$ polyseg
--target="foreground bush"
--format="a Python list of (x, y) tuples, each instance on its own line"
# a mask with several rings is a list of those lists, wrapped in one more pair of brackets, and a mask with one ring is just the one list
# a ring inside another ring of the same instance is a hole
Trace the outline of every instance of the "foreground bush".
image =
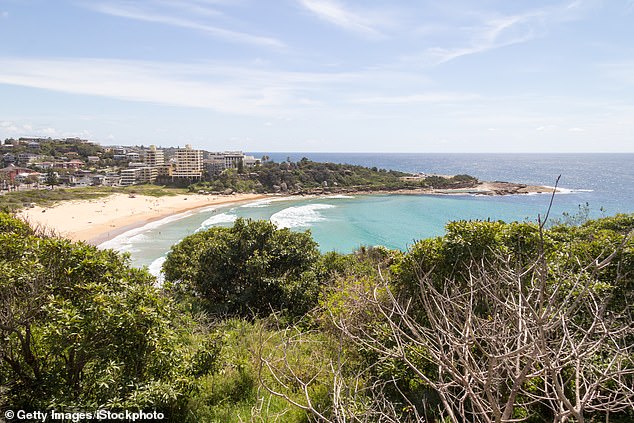
[(196, 351), (188, 346), (185, 336), (190, 324), (175, 313), (174, 304), (155, 287), (155, 279), (145, 271), (131, 268), (127, 259), (112, 251), (101, 251), (91, 246), (62, 239), (38, 236), (23, 223), (4, 214), (0, 214), (0, 408), (36, 410), (91, 409), (105, 408), (113, 410), (133, 409), (160, 410), (169, 418), (182, 421), (189, 393), (196, 387), (194, 373), (201, 375), (209, 371), (210, 365), (193, 366)]
[[(546, 231), (533, 224), (490, 222), (457, 222), (449, 224), (446, 236), (419, 242), (403, 257), (393, 256), (390, 270), (376, 262), (375, 273), (344, 271), (356, 267), (351, 257), (332, 257), (329, 262), (340, 274), (324, 294), (318, 316), (324, 340), (311, 339), (312, 349), (331, 351), (323, 356), (333, 378), (319, 380), (304, 376), (291, 360), (264, 357), (271, 365), (267, 367), (285, 386), (270, 386), (271, 391), (307, 410), (317, 421), (452, 421), (497, 422), (632, 421), (634, 406), (634, 347), (633, 298), (634, 215), (622, 215), (585, 223), (579, 227), (559, 226)], [(279, 342), (281, 354), (304, 341), (298, 327)], [(291, 396), (298, 389), (309, 394), (299, 402)]]
[(270, 222), (238, 219), (232, 228), (215, 227), (188, 237), (172, 248), (163, 267), (167, 281), (172, 282), (175, 290), (200, 300), (205, 309), (214, 313), (244, 316), (264, 316), (277, 311), (284, 311), (294, 316), (301, 316), (313, 307), (319, 294), (317, 282), (313, 267), (319, 256), (317, 245), (309, 233), (298, 233), (285, 229), (278, 229)]

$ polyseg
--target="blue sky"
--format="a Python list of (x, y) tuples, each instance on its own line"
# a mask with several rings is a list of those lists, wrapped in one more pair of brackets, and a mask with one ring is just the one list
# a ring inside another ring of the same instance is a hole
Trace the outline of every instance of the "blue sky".
[(145, 0), (0, 0), (0, 139), (19, 136), (81, 136), (106, 144), (154, 144), (164, 146), (190, 144), (207, 149), (242, 149), (248, 151), (435, 152), (634, 152), (634, 0), (566, 0), (562, 1), (454, 0)]

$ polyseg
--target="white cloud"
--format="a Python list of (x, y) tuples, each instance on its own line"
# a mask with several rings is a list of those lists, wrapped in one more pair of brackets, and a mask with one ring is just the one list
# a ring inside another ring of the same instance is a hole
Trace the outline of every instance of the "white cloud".
[[(233, 31), (198, 21), (189, 17), (175, 15), (172, 11), (161, 10), (155, 7), (150, 10), (141, 8), (125, 3), (117, 4), (95, 3), (89, 3), (85, 6), (95, 11), (100, 13), (123, 18), (168, 25), (193, 30), (215, 37), (220, 38), (234, 42), (277, 48), (281, 48), (286, 45), (282, 42), (274, 38), (254, 35), (242, 32)], [(185, 2), (182, 6), (195, 16), (200, 14), (200, 6)], [(205, 8), (207, 15), (213, 15), (214, 10)], [(156, 2), (150, 4), (156, 5)]]
[(6, 134), (12, 135), (24, 133), (30, 131), (31, 127), (30, 125), (26, 125), (20, 124), (10, 121), (0, 121), (0, 130)]
[(30, 123), (22, 123), (10, 121), (0, 121), (0, 138), (26, 136), (58, 136), (59, 132), (55, 128), (42, 126), (41, 127)]
[(461, 46), (448, 47), (440, 46), (428, 48), (424, 56), (424, 61), (428, 64), (441, 64), (462, 57), (527, 42), (546, 35), (550, 27), (554, 25), (576, 20), (586, 16), (595, 5), (595, 0), (569, 2), (554, 6), (545, 7), (531, 10), (521, 13), (506, 15), (492, 14), (484, 12), (465, 13), (471, 21), (466, 25), (455, 25), (454, 30), (462, 39)]
[(468, 45), (463, 47), (449, 48), (436, 47), (428, 49), (428, 55), (431, 57), (434, 64), (440, 64), (464, 56), (485, 52), (491, 50), (529, 41), (539, 35), (535, 27), (538, 25), (539, 15), (528, 14), (524, 15), (509, 16), (491, 19), (483, 23), (479, 27), (469, 29), (470, 34), (469, 37)]
[[(290, 72), (208, 62), (191, 64), (95, 59), (34, 59), (0, 58), (0, 84), (16, 85), (64, 92), (170, 105), (211, 109), (221, 112), (242, 115), (262, 115), (281, 116), (292, 115), (302, 110), (345, 103), (357, 92), (376, 91), (376, 84), (389, 87), (396, 81), (412, 80), (412, 76), (393, 72), (371, 71), (331, 73)], [(405, 98), (397, 101), (423, 101), (423, 98)]]
[(380, 36), (381, 34), (375, 27), (378, 23), (377, 19), (373, 18), (366, 14), (350, 10), (341, 3), (335, 0), (299, 0), (299, 3), (306, 9), (320, 18), (345, 30), (371, 36)]

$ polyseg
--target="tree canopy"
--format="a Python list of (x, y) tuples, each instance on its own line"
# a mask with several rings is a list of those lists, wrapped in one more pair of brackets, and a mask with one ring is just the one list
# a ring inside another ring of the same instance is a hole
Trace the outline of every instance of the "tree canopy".
[(278, 229), (271, 222), (238, 219), (231, 228), (215, 227), (188, 237), (172, 248), (163, 267), (167, 280), (186, 290), (202, 301), (206, 309), (218, 313), (226, 313), (244, 316), (269, 314), (275, 311), (286, 311), (293, 315), (300, 315), (308, 311), (315, 303), (318, 292), (318, 286), (313, 267), (319, 256), (317, 245), (308, 232), (303, 233), (293, 232), (288, 229)]
[(192, 324), (176, 313), (174, 303), (155, 287), (155, 278), (145, 271), (131, 268), (128, 259), (111, 250), (102, 251), (82, 243), (38, 235), (24, 223), (0, 212), (0, 390), (2, 394), (0, 408), (46, 409), (67, 407), (125, 409), (149, 408), (162, 410), (172, 416), (177, 415), (185, 402), (185, 393), (192, 388), (194, 379), (190, 377), (193, 353), (187, 346), (183, 332)]

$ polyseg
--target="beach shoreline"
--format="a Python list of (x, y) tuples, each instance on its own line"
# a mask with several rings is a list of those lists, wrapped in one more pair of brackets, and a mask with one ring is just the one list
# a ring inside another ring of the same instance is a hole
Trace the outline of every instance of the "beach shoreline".
[(224, 196), (217, 196), (194, 194), (187, 194), (159, 197), (136, 195), (114, 194), (107, 197), (91, 200), (76, 200), (63, 202), (49, 207), (38, 206), (20, 211), (18, 216), (30, 223), (33, 227), (42, 229), (46, 232), (76, 241), (83, 241), (93, 245), (98, 245), (128, 231), (168, 217), (209, 207), (229, 205), (269, 198), (271, 194), (235, 194)]
[(90, 200), (75, 200), (63, 202), (49, 207), (38, 206), (20, 211), (18, 215), (35, 227), (56, 235), (68, 238), (74, 241), (83, 241), (93, 245), (99, 245), (126, 232), (165, 218), (213, 206), (224, 206), (270, 198), (281, 198), (296, 199), (316, 196), (347, 195), (374, 195), (379, 194), (400, 195), (511, 195), (533, 193), (552, 193), (554, 188), (504, 182), (480, 182), (476, 187), (451, 189), (414, 189), (380, 190), (339, 189), (301, 194), (286, 193), (272, 194), (236, 193), (229, 195), (182, 194), (172, 196), (154, 197), (138, 195), (115, 194), (102, 198)]

